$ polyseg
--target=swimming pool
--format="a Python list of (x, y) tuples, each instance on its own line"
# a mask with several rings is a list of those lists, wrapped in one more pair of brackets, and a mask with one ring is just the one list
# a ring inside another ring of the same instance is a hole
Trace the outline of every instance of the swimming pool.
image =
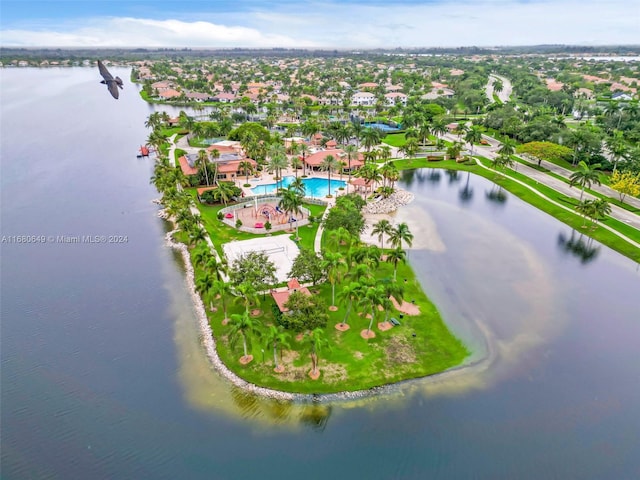
[[(330, 184), (330, 189), (328, 189), (328, 179), (316, 178), (307, 178), (302, 179), (306, 187), (305, 192), (305, 197), (324, 198), (328, 194), (328, 190), (330, 191), (332, 195), (335, 195), (335, 190), (346, 186), (346, 182), (341, 180), (331, 179)], [(254, 193), (253, 194), (258, 195), (276, 193), (276, 183), (257, 186), (250, 190)], [(282, 185), (285, 188), (295, 180), (295, 176), (288, 176), (283, 178)]]

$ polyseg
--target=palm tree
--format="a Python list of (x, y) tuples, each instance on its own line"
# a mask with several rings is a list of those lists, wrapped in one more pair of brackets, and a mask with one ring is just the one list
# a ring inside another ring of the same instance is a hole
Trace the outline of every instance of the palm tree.
[(465, 137), (465, 141), (469, 143), (471, 148), (471, 155), (473, 158), (474, 147), (474, 143), (478, 143), (482, 140), (482, 136), (481, 127), (477, 125), (473, 125), (466, 133)]
[(328, 172), (328, 191), (327, 198), (332, 198), (331, 191), (331, 172), (338, 167), (338, 163), (333, 155), (327, 155), (322, 161), (320, 165), (320, 170)]
[(346, 265), (343, 255), (338, 252), (330, 252), (324, 251), (323, 256), (322, 269), (326, 271), (328, 279), (332, 287), (332, 302), (331, 307), (335, 307), (335, 285), (341, 278), (342, 270)]
[(371, 335), (371, 329), (376, 317), (376, 313), (379, 305), (382, 305), (384, 296), (384, 291), (381, 286), (368, 286), (361, 298), (360, 303), (364, 308), (364, 312), (368, 306), (370, 309), (370, 321), (366, 333), (366, 338), (370, 338), (376, 334)]
[(371, 128), (365, 128), (362, 133), (362, 141), (365, 148), (369, 151), (376, 145), (380, 143), (381, 137), (381, 131), (377, 129)]
[(392, 229), (392, 231), (389, 237), (390, 242), (394, 248), (402, 248), (402, 242), (405, 242), (410, 248), (412, 245), (412, 241), (414, 237), (410, 231), (407, 223), (403, 222)]
[(312, 363), (312, 369), (309, 375), (313, 378), (318, 378), (319, 374), (318, 367), (318, 353), (326, 346), (328, 346), (328, 341), (325, 336), (325, 332), (321, 328), (317, 328), (312, 331), (308, 333), (306, 337), (308, 346), (310, 351), (310, 355)]
[(302, 156), (303, 177), (304, 176), (306, 175), (306, 157), (310, 152), (309, 146), (303, 143), (299, 145), (299, 152)]
[(586, 187), (591, 187), (592, 183), (601, 184), (599, 173), (600, 163), (589, 166), (582, 159), (578, 164), (578, 168), (570, 177), (570, 186), (577, 184), (582, 187), (579, 201), (582, 201), (584, 191)]
[(607, 139), (605, 143), (613, 160), (614, 164), (613, 172), (616, 171), (618, 162), (625, 157), (628, 151), (624, 138), (623, 132), (615, 130), (612, 136)]
[(346, 326), (351, 312), (354, 301), (358, 300), (361, 293), (362, 287), (360, 283), (352, 281), (345, 285), (338, 294), (338, 299), (341, 304), (346, 304), (346, 310), (344, 318), (340, 325), (344, 331), (345, 329), (346, 331), (345, 324)]
[(510, 166), (514, 163), (510, 156), (502, 154), (495, 157), (492, 161), (492, 165), (495, 169), (499, 170), (503, 170)]
[(408, 158), (414, 157), (417, 153), (419, 151), (420, 147), (416, 138), (408, 138), (406, 142), (399, 150)]
[(248, 315), (251, 304), (259, 303), (258, 292), (253, 284), (246, 282), (241, 283), (235, 287), (236, 292), (238, 295), (236, 302), (244, 304), (245, 311)]
[(301, 197), (305, 196), (306, 189), (306, 185), (303, 179), (298, 177), (297, 177), (289, 184), (288, 188), (290, 188), (296, 191)]
[(580, 202), (575, 208), (576, 212), (583, 216), (583, 221), (582, 228), (586, 228), (586, 219), (587, 217), (591, 218), (595, 215), (594, 210), (593, 200), (586, 199)]
[(249, 175), (253, 172), (254, 168), (253, 164), (248, 160), (246, 159), (239, 163), (239, 168), (243, 171), (246, 176), (246, 183), (249, 184)]
[(268, 155), (270, 159), (269, 168), (275, 172), (276, 176), (276, 186), (279, 191), (278, 182), (282, 182), (281, 174), (281, 170), (287, 168), (289, 164), (286, 155), (285, 150), (283, 145), (277, 144), (272, 144), (269, 148)]
[(278, 205), (285, 213), (287, 217), (291, 218), (291, 214), (296, 215), (296, 228), (297, 226), (297, 220), (298, 216), (302, 213), (301, 207), (303, 202), (302, 197), (296, 189), (290, 186), (281, 192), (281, 197)]
[(347, 192), (348, 194), (348, 186), (351, 179), (352, 171), (351, 162), (357, 159), (359, 154), (356, 146), (349, 144), (343, 149), (346, 154), (348, 171), (348, 175)]
[(399, 247), (398, 247), (386, 253), (386, 261), (394, 265), (394, 274), (393, 279), (396, 280), (397, 278), (397, 268), (399, 262), (406, 262), (406, 251)]
[(296, 180), (298, 177), (298, 169), (303, 166), (303, 162), (302, 161), (297, 155), (295, 155), (291, 157), (290, 161), (290, 165), (292, 169), (294, 169)]
[(382, 219), (373, 225), (372, 234), (374, 235), (378, 234), (378, 239), (381, 243), (381, 249), (384, 249), (384, 235), (390, 236), (393, 230), (393, 225), (386, 219)]
[(210, 312), (214, 309), (212, 297), (212, 291), (214, 286), (215, 278), (210, 272), (205, 272), (196, 279), (196, 289), (203, 297), (203, 299), (209, 298), (210, 308)]
[(217, 201), (221, 201), (226, 206), (228, 202), (232, 197), (236, 187), (230, 182), (219, 182), (217, 186), (214, 191), (214, 197)]
[(212, 294), (219, 296), (220, 301), (222, 306), (224, 318), (222, 319), (225, 324), (228, 319), (227, 309), (228, 305), (228, 301), (232, 292), (232, 288), (231, 284), (220, 279), (214, 282), (212, 288)]
[(273, 349), (274, 371), (279, 373), (284, 370), (283, 366), (278, 364), (278, 348), (289, 347), (289, 341), (290, 335), (286, 332), (284, 330), (282, 326), (278, 326), (270, 325), (265, 340), (265, 347)]
[(593, 200), (592, 205), (592, 210), (593, 216), (591, 217), (594, 224), (599, 219), (603, 218), (611, 213), (611, 207), (608, 201), (601, 198)]
[(246, 310), (243, 314), (232, 314), (229, 324), (230, 325), (229, 336), (232, 349), (238, 338), (242, 338), (244, 356), (239, 361), (244, 364), (250, 363), (254, 356), (248, 354), (248, 347), (250, 347), (252, 336), (260, 334), (257, 328), (258, 320), (251, 318)]
[(198, 152), (198, 159), (200, 162), (204, 171), (207, 185), (208, 186), (210, 185), (209, 181), (208, 172), (208, 166), (207, 164), (209, 159), (206, 150), (202, 149), (201, 148)]
[(515, 143), (512, 139), (508, 138), (505, 138), (502, 143), (501, 147), (499, 148), (497, 152), (502, 155), (505, 155), (510, 156), (514, 154), (516, 149), (515, 147)]

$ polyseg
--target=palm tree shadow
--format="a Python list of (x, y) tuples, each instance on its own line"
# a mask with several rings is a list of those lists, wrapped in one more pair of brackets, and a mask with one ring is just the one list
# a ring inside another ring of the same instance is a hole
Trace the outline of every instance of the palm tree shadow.
[(495, 184), (489, 191), (485, 191), (485, 198), (489, 201), (498, 205), (503, 205), (506, 203), (508, 196), (507, 194), (500, 185), (497, 189)]
[(572, 228), (571, 235), (567, 238), (563, 232), (558, 233), (558, 246), (563, 253), (571, 255), (579, 259), (582, 264), (586, 264), (591, 262), (596, 259), (600, 250), (599, 246), (593, 244), (593, 239), (588, 236), (586, 242), (582, 233), (576, 238), (576, 230)]
[(473, 188), (469, 185), (470, 173), (471, 172), (468, 172), (466, 182), (463, 188), (460, 189), (458, 194), (460, 201), (464, 204), (468, 203), (472, 200), (473, 194)]

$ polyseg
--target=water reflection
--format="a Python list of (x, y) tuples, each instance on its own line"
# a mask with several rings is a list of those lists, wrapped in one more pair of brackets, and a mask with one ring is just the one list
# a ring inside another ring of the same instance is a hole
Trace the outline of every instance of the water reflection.
[(568, 239), (564, 232), (561, 231), (558, 235), (558, 245), (561, 251), (572, 255), (578, 258), (583, 265), (595, 260), (600, 250), (600, 246), (594, 244), (593, 238), (589, 237), (585, 237), (581, 232), (576, 239), (577, 231), (573, 228)]
[(439, 169), (430, 169), (427, 175), (426, 174), (426, 178), (430, 183), (437, 184), (440, 182), (441, 178), (441, 170)]
[(460, 201), (464, 204), (468, 203), (472, 200), (473, 194), (473, 189), (469, 184), (471, 172), (467, 172), (466, 182), (463, 188), (459, 190), (459, 194), (458, 194)]
[(446, 174), (449, 180), (449, 184), (457, 183), (460, 179), (460, 172), (457, 170), (445, 170), (445, 174)]
[(494, 184), (489, 191), (485, 191), (485, 195), (486, 199), (495, 204), (500, 205), (504, 205), (506, 202), (508, 197), (507, 193), (503, 190), (501, 186), (498, 186)]

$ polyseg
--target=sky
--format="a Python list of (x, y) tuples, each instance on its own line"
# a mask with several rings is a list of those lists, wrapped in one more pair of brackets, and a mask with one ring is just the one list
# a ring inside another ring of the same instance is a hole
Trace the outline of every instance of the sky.
[(640, 0), (339, 0), (335, 1), (251, 0), (0, 0), (0, 47), (139, 47), (212, 48), (252, 47), (317, 48), (350, 49), (473, 46), (499, 46), (557, 44), (586, 45), (640, 45)]

